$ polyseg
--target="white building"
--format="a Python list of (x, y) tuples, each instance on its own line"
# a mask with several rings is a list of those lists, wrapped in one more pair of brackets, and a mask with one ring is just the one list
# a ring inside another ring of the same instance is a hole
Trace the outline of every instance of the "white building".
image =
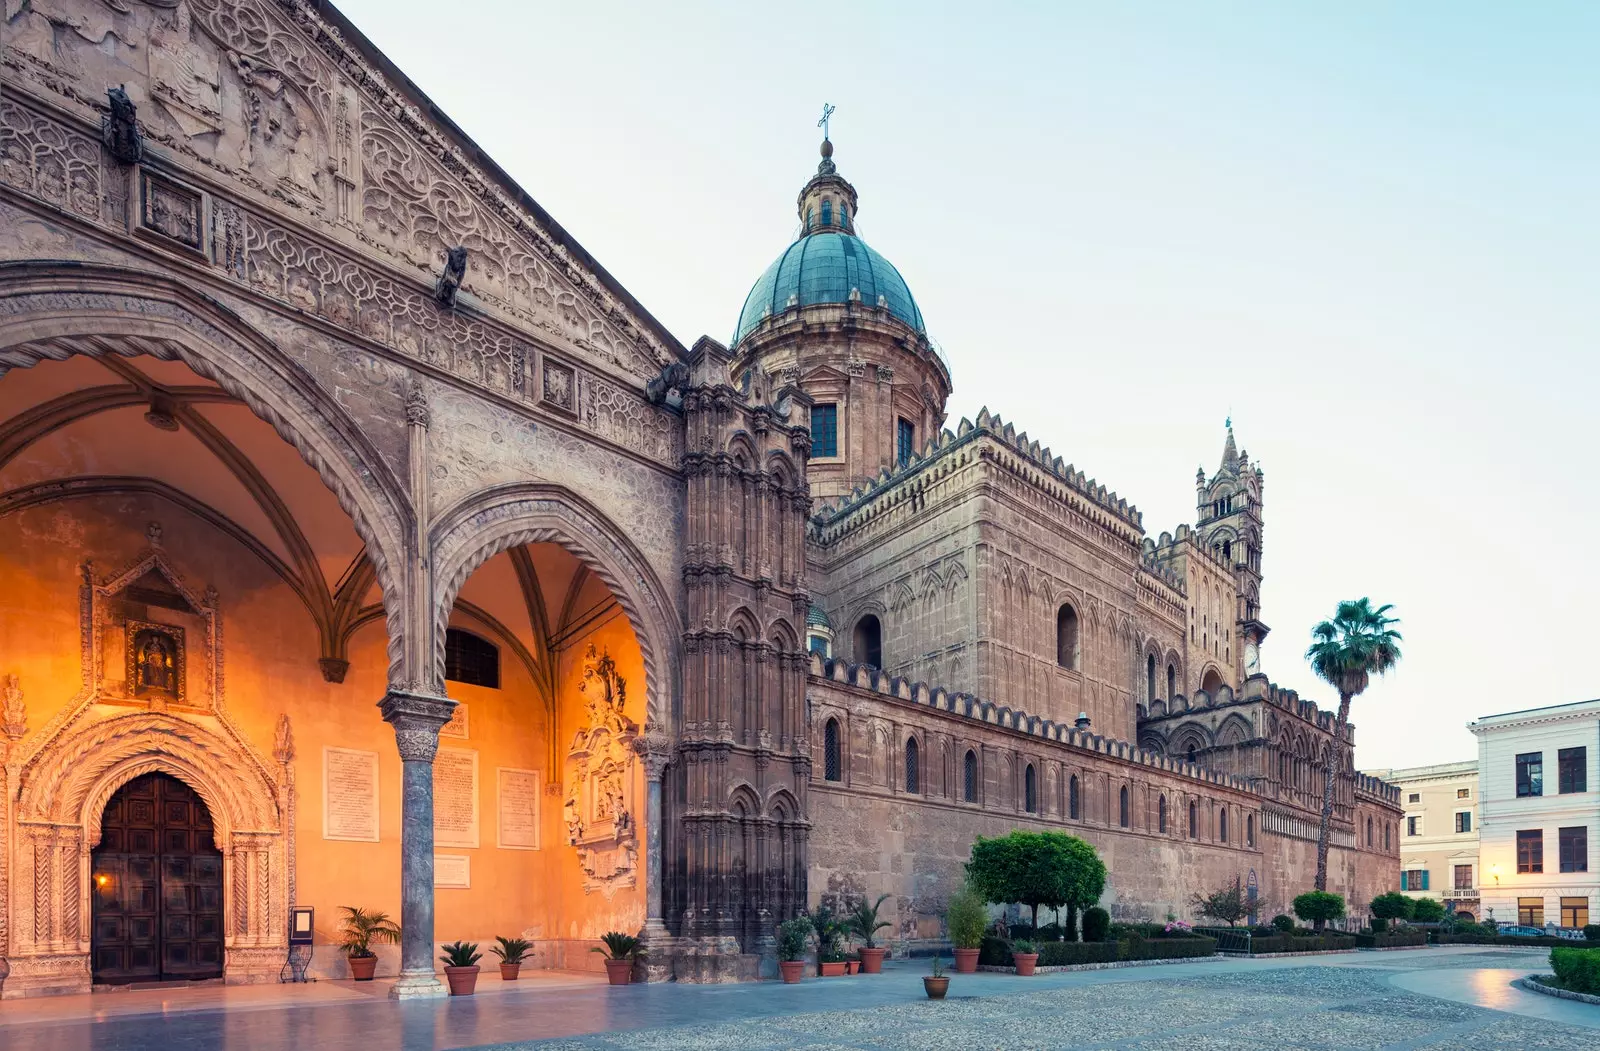
[(1479, 790), (1479, 764), (1475, 760), (1417, 767), (1364, 771), (1399, 787), (1404, 813), (1400, 830), (1401, 891), (1411, 897), (1430, 897), (1443, 902), (1447, 909), (1481, 919), (1479, 896), (1479, 823), (1477, 813)]
[(1577, 928), (1600, 919), (1600, 870), (1595, 843), (1600, 829), (1600, 699), (1484, 717), (1468, 725), (1479, 741), (1481, 898), (1485, 916), (1499, 922)]

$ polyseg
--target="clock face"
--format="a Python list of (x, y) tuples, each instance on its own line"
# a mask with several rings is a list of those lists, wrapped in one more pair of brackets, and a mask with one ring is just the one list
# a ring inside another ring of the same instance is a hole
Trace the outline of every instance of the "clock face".
[(1247, 674), (1253, 674), (1259, 670), (1259, 653), (1257, 645), (1254, 641), (1248, 641), (1245, 646), (1244, 655), (1245, 670)]

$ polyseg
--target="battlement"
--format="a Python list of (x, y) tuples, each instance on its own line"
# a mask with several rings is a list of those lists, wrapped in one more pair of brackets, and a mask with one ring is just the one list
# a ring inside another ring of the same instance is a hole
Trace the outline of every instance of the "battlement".
[(1107, 737), (958, 692), (891, 675), (879, 669), (811, 653), (809, 675), (966, 718), (1160, 770), (1200, 782), (1261, 796), (1261, 792), (1245, 779), (1151, 752), (1129, 742)]
[[(1136, 717), (1139, 722), (1162, 719), (1199, 710), (1262, 701), (1287, 713), (1294, 718), (1307, 722), (1331, 737), (1337, 720), (1336, 712), (1321, 710), (1315, 702), (1301, 699), (1296, 691), (1280, 687), (1269, 682), (1264, 675), (1258, 674), (1247, 679), (1238, 693), (1225, 684), (1212, 694), (1202, 690), (1197, 691), (1192, 700), (1181, 695), (1168, 699), (1157, 699), (1147, 704), (1136, 704)], [(1346, 723), (1346, 744), (1354, 745), (1355, 724)]]
[(1193, 556), (1202, 558), (1223, 574), (1231, 576), (1235, 568), (1201, 542), (1195, 530), (1187, 524), (1178, 524), (1174, 532), (1163, 531), (1157, 539), (1153, 540), (1147, 537), (1142, 544), (1143, 554), (1149, 559), (1164, 563), (1181, 554), (1180, 550), (1186, 543)]
[(984, 407), (978, 414), (976, 422), (963, 417), (955, 431), (946, 428), (929, 440), (920, 452), (913, 452), (905, 465), (882, 469), (878, 477), (837, 502), (821, 505), (811, 519), (821, 529), (841, 524), (854, 512), (869, 504), (905, 480), (926, 470), (930, 464), (983, 437), (991, 437), (1084, 500), (1095, 509), (1142, 535), (1142, 516), (1137, 508), (1044, 447)]

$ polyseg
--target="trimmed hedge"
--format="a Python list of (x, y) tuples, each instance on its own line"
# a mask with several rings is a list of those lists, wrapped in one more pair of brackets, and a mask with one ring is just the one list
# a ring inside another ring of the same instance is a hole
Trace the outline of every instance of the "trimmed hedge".
[(1523, 936), (1472, 934), (1453, 934), (1438, 932), (1433, 935), (1435, 944), (1456, 944), (1495, 945), (1533, 947), (1547, 946), (1554, 947), (1583, 947), (1584, 943), (1562, 938), (1546, 936)]
[(1252, 937), (1251, 950), (1252, 955), (1291, 952), (1313, 952), (1352, 949), (1357, 948), (1357, 938), (1349, 935), (1335, 934), (1297, 936), (1287, 935), (1272, 937)]
[[(1216, 944), (1214, 939), (1203, 937), (1153, 939), (1125, 938), (1119, 941), (1097, 942), (1044, 942), (1037, 946), (1039, 955), (1038, 966), (1061, 966), (1124, 961), (1207, 957), (1215, 954)], [(1000, 937), (985, 938), (980, 950), (979, 963), (988, 966), (1013, 966), (1013, 961), (1009, 946)]]
[(1550, 956), (1553, 971), (1564, 988), (1576, 992), (1600, 996), (1600, 949), (1557, 947), (1552, 949)]
[(1357, 934), (1355, 937), (1357, 948), (1389, 948), (1407, 946), (1419, 946), (1427, 944), (1428, 938), (1424, 930), (1398, 930), (1365, 934)]

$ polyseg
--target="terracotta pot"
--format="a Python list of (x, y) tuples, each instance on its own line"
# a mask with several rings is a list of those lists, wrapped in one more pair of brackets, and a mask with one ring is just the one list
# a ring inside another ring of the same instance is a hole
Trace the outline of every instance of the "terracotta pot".
[(800, 960), (786, 960), (780, 961), (779, 965), (782, 981), (787, 984), (793, 984), (798, 983), (802, 980), (806, 961)]
[(824, 977), (837, 976), (843, 976), (846, 972), (846, 965), (845, 961), (839, 961), (835, 962), (825, 962), (821, 963), (821, 975)]
[(378, 958), (374, 956), (351, 956), (347, 958), (353, 979), (357, 981), (369, 981), (373, 980)]
[(633, 961), (629, 959), (606, 959), (605, 964), (609, 985), (625, 985), (630, 984)]
[(926, 994), (929, 999), (940, 1000), (945, 999), (950, 980), (948, 976), (935, 977), (931, 976), (924, 976), (923, 980)]
[(1020, 976), (1030, 976), (1034, 974), (1038, 958), (1038, 953), (1028, 954), (1017, 953), (1013, 955), (1016, 974)]
[(886, 948), (863, 948), (860, 950), (861, 974), (879, 974), (882, 970), (882, 963), (888, 952)]
[(956, 973), (963, 974), (971, 974), (976, 972), (980, 950), (976, 948), (955, 948), (954, 952), (956, 968)]
[(861, 964), (859, 959), (846, 960), (846, 976), (858, 974)]
[(518, 981), (521, 964), (501, 962), (499, 966), (501, 977), (503, 981)]
[(476, 983), (480, 968), (476, 965), (468, 967), (458, 967), (446, 966), (444, 969), (451, 996), (469, 996), (474, 994)]

